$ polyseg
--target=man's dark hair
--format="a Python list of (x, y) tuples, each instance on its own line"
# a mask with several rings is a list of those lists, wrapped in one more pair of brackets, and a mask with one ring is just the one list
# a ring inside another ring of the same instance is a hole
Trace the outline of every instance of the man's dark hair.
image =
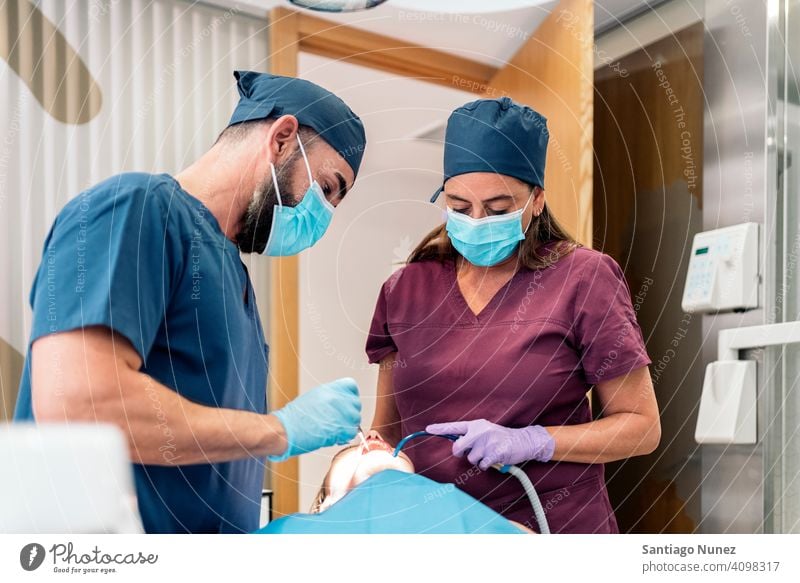
[[(267, 118), (265, 119), (244, 121), (227, 127), (218, 135), (215, 144), (222, 142), (237, 143), (245, 139), (252, 131), (261, 129), (265, 126), (271, 125), (277, 118)], [(317, 132), (310, 127), (301, 125), (299, 129), (300, 138), (305, 148), (309, 149), (318, 137)]]

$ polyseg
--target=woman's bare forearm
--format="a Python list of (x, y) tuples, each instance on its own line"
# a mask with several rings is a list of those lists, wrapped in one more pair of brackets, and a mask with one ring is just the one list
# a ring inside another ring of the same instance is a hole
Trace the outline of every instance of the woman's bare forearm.
[(553, 460), (586, 463), (605, 463), (640, 455), (651, 453), (657, 446), (660, 438), (660, 427), (657, 419), (653, 421), (650, 417), (636, 413), (618, 412), (591, 422), (577, 425), (551, 426), (545, 427), (553, 437), (556, 444)]
[(392, 445), (396, 445), (402, 438), (400, 416), (398, 412), (394, 395), (393, 376), (396, 359), (396, 353), (392, 353), (380, 361), (375, 414), (371, 429), (378, 432), (382, 438)]

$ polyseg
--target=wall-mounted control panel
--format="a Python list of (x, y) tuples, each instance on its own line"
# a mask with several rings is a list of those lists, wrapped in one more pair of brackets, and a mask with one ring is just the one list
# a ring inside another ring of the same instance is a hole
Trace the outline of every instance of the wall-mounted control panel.
[(759, 223), (744, 223), (738, 225), (697, 233), (694, 237), (682, 301), (683, 310), (690, 313), (708, 313), (728, 311), (742, 311), (759, 307)]

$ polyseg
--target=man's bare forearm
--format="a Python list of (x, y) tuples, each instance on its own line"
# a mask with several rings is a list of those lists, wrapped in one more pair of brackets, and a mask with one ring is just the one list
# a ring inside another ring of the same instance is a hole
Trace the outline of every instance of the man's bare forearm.
[(180, 464), (211, 463), (236, 459), (281, 454), (286, 448), (285, 434), (282, 426), (276, 417), (246, 411), (205, 406), (188, 400), (144, 374), (136, 372), (138, 383), (144, 385), (144, 391), (129, 390), (118, 411), (109, 414), (117, 417), (117, 423), (129, 436), (132, 459), (138, 463), (153, 464)]
[(187, 399), (143, 373), (131, 371), (120, 376), (117, 394), (106, 389), (87, 392), (88, 399), (81, 401), (77, 395), (64, 395), (72, 403), (64, 403), (64, 421), (108, 422), (119, 427), (128, 437), (131, 459), (136, 463), (159, 465), (181, 465), (218, 462), (251, 457), (261, 457), (280, 454), (286, 449), (283, 427), (276, 417), (245, 411), (204, 406)]
[[(205, 406), (189, 400), (140, 371), (141, 361), (128, 342), (111, 338), (110, 332), (102, 327), (48, 336), (36, 341), (32, 348), (32, 393), (35, 418), (39, 421), (62, 422), (104, 422), (118, 426), (127, 435), (132, 462), (157, 465), (181, 465), (227, 461), (243, 458), (282, 454), (287, 446), (284, 428), (276, 417), (246, 411)], [(56, 360), (62, 364), (58, 368), (46, 365)]]

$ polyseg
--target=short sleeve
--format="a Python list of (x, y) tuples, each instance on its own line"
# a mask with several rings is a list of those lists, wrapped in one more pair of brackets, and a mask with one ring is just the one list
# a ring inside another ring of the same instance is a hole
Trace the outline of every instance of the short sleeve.
[(397, 351), (397, 347), (389, 331), (388, 320), (388, 292), (391, 280), (390, 278), (381, 288), (373, 316), (366, 345), (366, 352), (370, 363), (377, 363), (390, 354)]
[[(31, 290), (32, 322), (31, 344), (40, 336), (92, 326), (105, 326), (126, 337), (145, 362), (163, 321), (179, 250), (173, 233), (169, 233), (167, 208), (162, 194), (151, 191), (149, 181), (141, 178), (128, 178), (123, 174), (83, 192), (65, 206), (57, 217), (46, 240), (42, 259)], [(152, 189), (162, 188), (154, 183)]]
[(575, 341), (580, 354), (581, 362), (587, 381), (593, 384), (626, 374), (651, 363), (632, 304), (630, 291), (620, 267), (609, 255), (596, 254), (583, 265), (578, 284), (575, 307)]

